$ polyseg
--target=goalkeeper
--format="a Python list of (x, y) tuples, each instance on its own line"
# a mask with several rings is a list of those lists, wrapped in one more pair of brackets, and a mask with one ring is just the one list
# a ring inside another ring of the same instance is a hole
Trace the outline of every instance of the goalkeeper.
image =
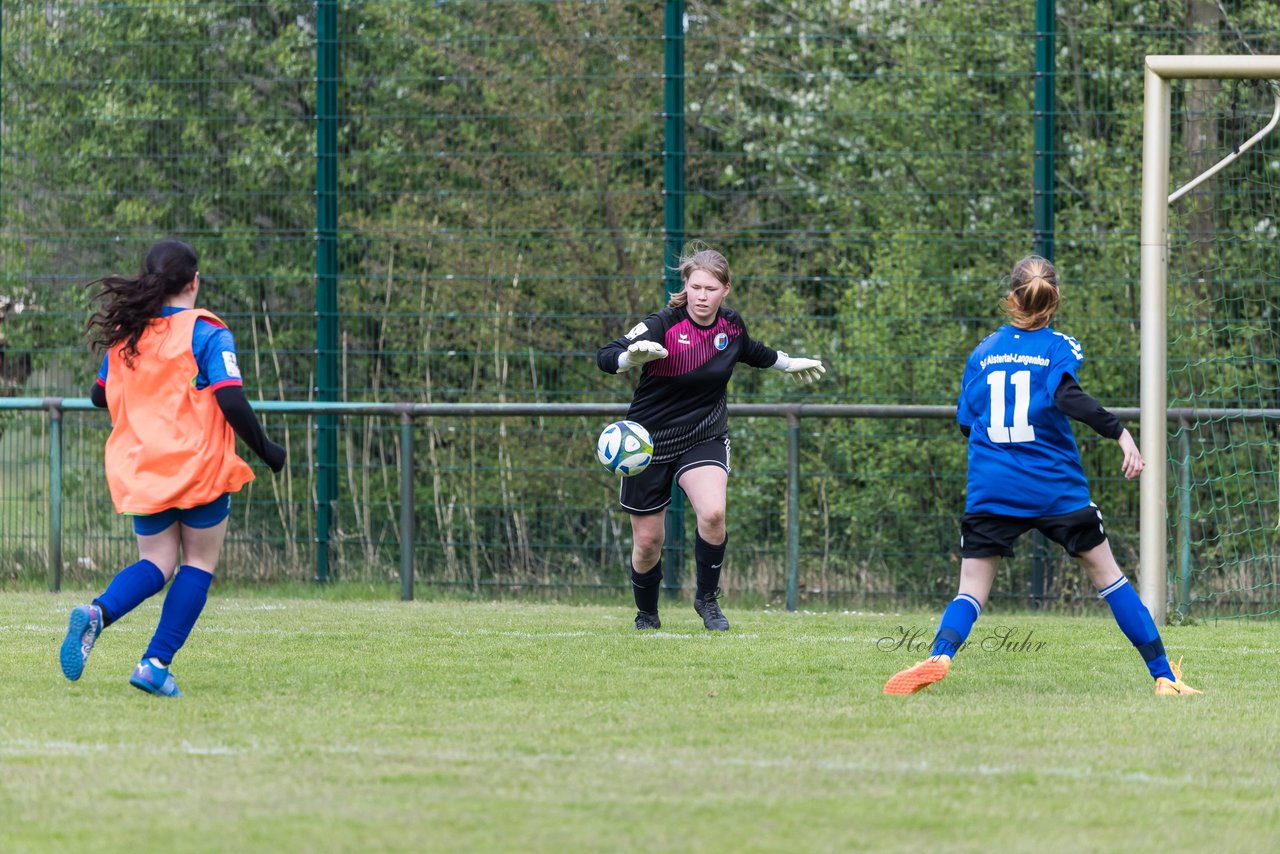
[(1151, 615), (1118, 567), (1105, 534), (1101, 512), (1092, 500), (1068, 417), (1119, 443), (1123, 455), (1122, 470), (1127, 479), (1138, 477), (1145, 462), (1130, 434), (1113, 415), (1080, 389), (1076, 374), (1085, 357), (1078, 340), (1050, 328), (1060, 297), (1055, 269), (1046, 259), (1031, 255), (1014, 266), (1004, 306), (1012, 321), (984, 339), (970, 355), (963, 376), (956, 419), (968, 440), (967, 505), (961, 528), (961, 565), (959, 591), (942, 615), (930, 658), (893, 676), (884, 687), (885, 694), (911, 694), (943, 678), (986, 603), (1001, 557), (1014, 555), (1013, 541), (1033, 527), (1062, 546), (1075, 558), (1110, 608), (1119, 627), (1146, 662), (1157, 695), (1188, 695), (1200, 693), (1182, 681), (1178, 665), (1170, 663)]
[(673, 482), (681, 486), (697, 517), (695, 545), (696, 580), (694, 607), (708, 630), (727, 630), (730, 626), (719, 605), (720, 578), (727, 542), (725, 518), (730, 449), (726, 389), (737, 362), (757, 368), (775, 368), (806, 384), (818, 380), (826, 370), (819, 360), (787, 356), (752, 339), (740, 314), (722, 305), (731, 288), (728, 262), (720, 252), (704, 248), (682, 257), (678, 267), (685, 288), (671, 297), (668, 304), (598, 351), (597, 365), (608, 374), (640, 368), (640, 376), (627, 416), (650, 431), (654, 448), (653, 462), (639, 475), (622, 479), (618, 501), (630, 517), (633, 537), (630, 574), (637, 611), (635, 629), (657, 629), (661, 625), (658, 612), (666, 507), (671, 502)]

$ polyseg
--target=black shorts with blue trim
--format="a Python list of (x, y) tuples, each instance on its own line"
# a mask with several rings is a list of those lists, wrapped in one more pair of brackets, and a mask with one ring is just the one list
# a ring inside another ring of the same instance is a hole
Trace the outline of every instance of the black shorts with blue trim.
[(619, 504), (630, 515), (649, 515), (663, 511), (672, 499), (672, 485), (678, 483), (681, 475), (691, 469), (709, 465), (719, 466), (729, 473), (730, 437), (725, 433), (695, 445), (672, 460), (662, 463), (653, 462), (638, 475), (622, 478), (619, 493)]
[(1014, 555), (1013, 544), (1021, 535), (1034, 528), (1051, 540), (1063, 546), (1072, 557), (1077, 557), (1107, 541), (1101, 511), (1093, 503), (1080, 510), (1059, 516), (1022, 517), (977, 513), (965, 515), (962, 522), (961, 547), (962, 558), (974, 558), (995, 556), (1010, 557)]

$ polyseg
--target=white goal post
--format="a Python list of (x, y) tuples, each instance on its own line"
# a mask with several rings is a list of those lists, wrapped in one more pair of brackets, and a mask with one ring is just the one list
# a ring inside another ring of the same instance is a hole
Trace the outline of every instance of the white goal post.
[[(1167, 550), (1168, 256), (1168, 217), (1170, 200), (1171, 98), (1172, 80), (1200, 78), (1241, 79), (1280, 79), (1280, 55), (1149, 55), (1145, 61), (1140, 252), (1141, 311), (1140, 420), (1142, 454), (1147, 464), (1140, 481), (1140, 549), (1139, 586), (1141, 598), (1158, 624), (1165, 622), (1167, 602)], [(1197, 183), (1222, 168), (1242, 151), (1230, 156), (1193, 181)], [(1241, 149), (1253, 144), (1276, 125), (1276, 118)]]

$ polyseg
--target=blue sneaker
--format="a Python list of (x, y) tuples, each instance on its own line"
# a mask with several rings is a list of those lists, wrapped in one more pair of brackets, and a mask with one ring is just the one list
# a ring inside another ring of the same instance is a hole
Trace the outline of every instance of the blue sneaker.
[(78, 680), (82, 674), (88, 657), (103, 627), (102, 613), (100, 608), (91, 604), (76, 607), (70, 614), (68, 630), (60, 650), (60, 665), (66, 678), (73, 681)]
[(130, 684), (153, 695), (179, 698), (182, 694), (168, 668), (154, 663), (151, 659), (143, 658), (133, 673), (130, 679)]

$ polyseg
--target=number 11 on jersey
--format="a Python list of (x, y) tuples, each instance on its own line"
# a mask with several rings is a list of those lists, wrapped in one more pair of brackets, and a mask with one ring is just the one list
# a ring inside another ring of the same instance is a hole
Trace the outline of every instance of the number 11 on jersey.
[(1006, 371), (994, 371), (987, 376), (987, 382), (990, 387), (990, 425), (987, 429), (989, 439), (996, 444), (1030, 442), (1035, 441), (1034, 427), (1029, 424), (1028, 416), (1030, 401), (1030, 370), (1017, 371), (1009, 378), (1014, 387), (1015, 395), (1012, 427), (1006, 425), (1006, 392), (1005, 387)]

